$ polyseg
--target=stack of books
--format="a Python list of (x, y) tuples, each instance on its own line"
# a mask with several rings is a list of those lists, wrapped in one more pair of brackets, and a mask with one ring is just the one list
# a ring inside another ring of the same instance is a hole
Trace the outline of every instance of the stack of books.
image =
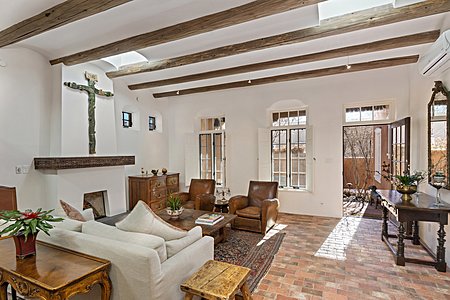
[(207, 213), (202, 215), (196, 219), (195, 224), (206, 225), (214, 225), (224, 219), (224, 216), (220, 214), (214, 213)]

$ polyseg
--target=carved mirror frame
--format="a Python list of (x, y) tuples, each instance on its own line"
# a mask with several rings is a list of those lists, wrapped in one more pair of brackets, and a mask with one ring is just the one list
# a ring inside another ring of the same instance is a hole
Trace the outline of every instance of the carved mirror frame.
[[(435, 81), (435, 85), (432, 90), (432, 95), (429, 103), (428, 104), (428, 169), (429, 174), (428, 177), (428, 182), (431, 182), (433, 173), (434, 175), (438, 171), (443, 171), (446, 177), (445, 180), (446, 184), (443, 188), (450, 189), (450, 167), (449, 160), (450, 154), (449, 139), (450, 125), (449, 127), (450, 105), (450, 95), (446, 88), (443, 85), (441, 81)], [(440, 129), (444, 128), (446, 132), (443, 134), (445, 137), (445, 141), (441, 142), (441, 146), (442, 150), (435, 150), (441, 152), (440, 157), (438, 160), (437, 167), (433, 165), (432, 152), (432, 141), (434, 144), (439, 143), (438, 139), (432, 140), (432, 122), (447, 122)], [(445, 101), (446, 107), (440, 110), (433, 107), (436, 105), (435, 101), (442, 102), (442, 106)], [(443, 111), (445, 111), (445, 115), (443, 115)]]

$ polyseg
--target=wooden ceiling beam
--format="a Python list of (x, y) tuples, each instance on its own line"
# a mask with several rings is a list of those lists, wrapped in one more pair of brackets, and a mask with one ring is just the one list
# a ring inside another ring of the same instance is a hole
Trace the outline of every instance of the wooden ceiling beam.
[(303, 42), (317, 39), (356, 31), (414, 19), (437, 14), (444, 13), (450, 11), (450, 1), (446, 0), (429, 0), (422, 2), (398, 8), (393, 8), (391, 4), (373, 8), (337, 17), (330, 18), (322, 21), (319, 26), (304, 29), (259, 39), (221, 47), (183, 56), (145, 63), (132, 65), (116, 71), (107, 73), (110, 78), (160, 70), (192, 64), (263, 49), (279, 46)]
[(96, 14), (107, 10), (131, 1), (133, 0), (100, 0), (96, 1), (84, 0), (67, 0), (30, 18), (29, 18), (9, 27), (9, 28), (0, 31), (0, 48), (5, 46), (10, 45), (45, 32)]
[(108, 44), (85, 51), (59, 58), (49, 61), (52, 65), (60, 63), (67, 65), (72, 65), (86, 62), (97, 59), (161, 44), (200, 34), (246, 22), (260, 18), (311, 5), (324, 1), (325, 0), (255, 0), (255, 1), (223, 11), (212, 14), (167, 27), (151, 32), (145, 33)]
[(181, 90), (175, 90), (166, 92), (156, 93), (152, 94), (154, 98), (172, 97), (191, 94), (208, 92), (229, 89), (247, 87), (272, 83), (282, 82), (303, 79), (320, 77), (333, 75), (350, 73), (375, 69), (397, 66), (407, 64), (416, 63), (418, 59), (418, 55), (411, 55), (413, 56), (400, 57), (353, 64), (349, 70), (344, 66), (340, 66), (328, 68), (292, 73), (255, 79), (239, 81), (221, 84), (205, 86)]
[(151, 88), (155, 87), (189, 82), (226, 76), (263, 70), (282, 67), (311, 62), (355, 55), (370, 52), (374, 52), (405, 47), (434, 42), (439, 36), (439, 30), (437, 30), (400, 37), (383, 40), (336, 49), (328, 50), (321, 52), (287, 58), (252, 64), (195, 74), (165, 79), (135, 84), (128, 86), (130, 90), (135, 90)]

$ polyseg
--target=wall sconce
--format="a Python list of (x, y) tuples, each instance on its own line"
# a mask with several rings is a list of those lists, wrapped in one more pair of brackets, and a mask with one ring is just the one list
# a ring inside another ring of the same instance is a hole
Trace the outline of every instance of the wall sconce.
[(152, 131), (156, 129), (156, 118), (151, 116), (149, 116), (149, 131)]

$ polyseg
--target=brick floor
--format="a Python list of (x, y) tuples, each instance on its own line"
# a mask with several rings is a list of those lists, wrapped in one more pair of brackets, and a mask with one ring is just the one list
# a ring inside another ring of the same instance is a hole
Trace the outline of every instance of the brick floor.
[[(407, 263), (405, 267), (395, 265), (393, 258), (387, 247), (381, 240), (381, 220), (347, 217), (342, 219), (284, 214), (280, 214), (278, 221), (280, 229), (285, 225), (284, 231), (286, 235), (270, 269), (252, 295), (255, 300), (327, 299), (450, 299), (450, 270), (446, 273), (437, 272), (434, 267)], [(410, 257), (430, 259), (426, 252), (419, 246), (412, 245), (410, 241), (406, 241), (405, 256)], [(390, 233), (394, 233), (396, 229), (390, 228)]]

